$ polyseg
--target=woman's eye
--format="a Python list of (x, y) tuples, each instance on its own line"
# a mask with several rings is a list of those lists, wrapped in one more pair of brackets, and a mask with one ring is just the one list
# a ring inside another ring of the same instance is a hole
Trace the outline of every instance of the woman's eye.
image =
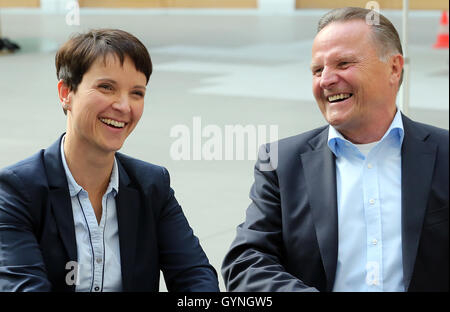
[(133, 94), (138, 96), (139, 97), (144, 97), (145, 93), (144, 95), (144, 92), (140, 91), (134, 91)]
[(110, 85), (106, 84), (102, 84), (98, 86), (101, 88), (109, 91), (113, 90), (113, 87)]

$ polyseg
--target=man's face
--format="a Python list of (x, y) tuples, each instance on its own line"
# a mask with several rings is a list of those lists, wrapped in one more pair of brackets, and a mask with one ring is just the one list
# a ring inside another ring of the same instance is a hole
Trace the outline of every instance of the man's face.
[(320, 31), (315, 38), (312, 49), (312, 59), (311, 68), (313, 76), (313, 93), (319, 107), (327, 122), (335, 127), (345, 136), (365, 129), (368, 124), (378, 124), (382, 119), (391, 118), (392, 107), (395, 109), (395, 96), (396, 92), (395, 79), (391, 79), (392, 73), (390, 62), (383, 63), (379, 58), (370, 28), (364, 21), (355, 20), (343, 22), (333, 22)]
[(136, 70), (135, 65), (129, 57), (125, 57), (123, 65), (116, 56), (108, 55), (105, 63), (102, 57), (96, 60), (85, 74), (76, 92), (70, 91), (71, 107), (68, 118), (68, 126), (74, 139), (88, 145), (92, 148), (99, 149), (105, 152), (115, 152), (121, 148), (125, 140), (135, 127), (143, 113), (146, 79), (144, 74)]

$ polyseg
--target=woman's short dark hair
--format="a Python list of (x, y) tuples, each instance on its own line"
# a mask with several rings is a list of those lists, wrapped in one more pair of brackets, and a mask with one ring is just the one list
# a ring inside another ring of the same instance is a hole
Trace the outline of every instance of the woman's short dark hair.
[(55, 60), (57, 79), (63, 81), (72, 91), (76, 92), (78, 86), (81, 82), (84, 74), (88, 71), (91, 66), (99, 57), (103, 57), (106, 62), (107, 55), (114, 55), (118, 57), (122, 65), (126, 55), (132, 60), (137, 70), (145, 75), (148, 83), (152, 70), (152, 63), (149, 53), (143, 43), (134, 36), (127, 32), (116, 29), (95, 29), (85, 33), (74, 35), (60, 47), (56, 54)]

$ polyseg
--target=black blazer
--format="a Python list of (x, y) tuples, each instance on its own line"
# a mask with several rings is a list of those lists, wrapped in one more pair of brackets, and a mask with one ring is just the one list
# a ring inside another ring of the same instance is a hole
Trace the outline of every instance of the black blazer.
[[(338, 235), (335, 158), (327, 145), (328, 127), (322, 127), (278, 142), (278, 165), (275, 171), (259, 171), (259, 161), (255, 167), (255, 181), (250, 192), (251, 204), (247, 209), (245, 222), (237, 227), (237, 235), (223, 262), (222, 269), (225, 284), (230, 291), (297, 291), (308, 290), (331, 291), (334, 284), (338, 251)], [(402, 246), (404, 283), (407, 291), (448, 291), (449, 275), (449, 131), (418, 123), (402, 116), (405, 135), (401, 151), (402, 187)]]
[[(66, 285), (66, 276), (69, 272), (65, 265), (70, 261), (77, 261), (77, 253), (75, 233), (71, 203), (67, 181), (60, 153), (61, 138), (53, 145), (29, 158), (0, 171), (0, 291), (75, 291), (75, 286)], [(170, 186), (169, 174), (166, 169), (116, 153), (119, 175), (119, 191), (116, 198), (123, 291), (158, 291), (160, 272), (162, 270), (169, 291), (219, 291), (216, 270), (209, 264), (208, 260), (174, 196), (174, 192)]]

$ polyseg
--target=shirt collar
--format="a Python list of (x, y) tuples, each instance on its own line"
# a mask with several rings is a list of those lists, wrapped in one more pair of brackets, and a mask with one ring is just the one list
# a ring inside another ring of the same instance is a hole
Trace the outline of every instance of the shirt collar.
[[(60, 148), (63, 166), (64, 168), (68, 183), (69, 191), (71, 197), (76, 196), (83, 188), (76, 182), (71, 173), (66, 161), (64, 151), (64, 146), (65, 134), (61, 141), (61, 148)], [(118, 169), (116, 158), (114, 156), (114, 162), (109, 184), (106, 191), (106, 195), (113, 191), (114, 197), (118, 192), (118, 186), (119, 182)]]
[[(342, 150), (346, 147), (350, 147), (358, 151), (357, 147), (351, 142), (344, 138), (342, 134), (336, 129), (330, 125), (328, 135), (328, 145), (330, 149), (335, 155), (337, 157), (342, 156)], [(392, 122), (391, 122), (390, 126), (380, 141), (380, 142), (384, 141), (388, 139), (393, 140), (397, 143), (399, 147), (401, 146), (403, 141), (404, 135), (404, 131), (402, 119), (400, 110), (397, 109), (397, 111)]]

